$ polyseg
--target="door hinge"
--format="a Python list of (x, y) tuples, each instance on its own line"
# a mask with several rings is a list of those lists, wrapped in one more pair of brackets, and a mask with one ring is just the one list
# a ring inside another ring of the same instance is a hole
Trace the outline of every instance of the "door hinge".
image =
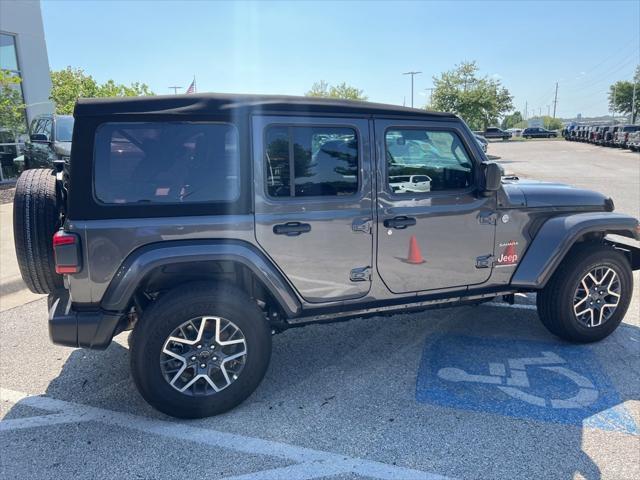
[(370, 234), (372, 229), (372, 220), (368, 219), (355, 219), (352, 224), (352, 232), (360, 232)]
[(368, 267), (363, 267), (352, 269), (350, 273), (350, 280), (353, 282), (371, 281), (371, 268), (367, 266)]
[(493, 255), (489, 254), (481, 256), (480, 256), (476, 258), (476, 268), (490, 268), (492, 264)]
[(483, 213), (478, 214), (478, 220), (479, 224), (492, 225), (496, 225), (497, 217), (497, 213), (495, 212), (488, 212)]

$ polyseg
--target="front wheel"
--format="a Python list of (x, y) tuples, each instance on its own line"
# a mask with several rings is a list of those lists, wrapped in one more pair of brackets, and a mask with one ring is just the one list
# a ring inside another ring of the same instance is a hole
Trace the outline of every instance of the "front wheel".
[(599, 244), (586, 244), (575, 248), (560, 265), (546, 286), (537, 296), (537, 306), (540, 319), (547, 329), (556, 336), (571, 342), (584, 343), (602, 340), (613, 332), (621, 322), (629, 306), (633, 289), (632, 271), (628, 259), (623, 253), (609, 245)]
[(192, 283), (175, 289), (165, 294), (148, 307), (133, 332), (130, 344), (132, 376), (140, 392), (146, 401), (161, 412), (180, 418), (200, 418), (215, 415), (233, 408), (245, 400), (258, 386), (265, 374), (271, 356), (271, 336), (270, 329), (262, 312), (248, 296), (236, 288), (208, 283)]

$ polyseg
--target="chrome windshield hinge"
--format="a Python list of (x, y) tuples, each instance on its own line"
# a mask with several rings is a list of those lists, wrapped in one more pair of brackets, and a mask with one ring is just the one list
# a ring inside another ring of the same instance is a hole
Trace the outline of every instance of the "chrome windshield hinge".
[(489, 254), (481, 256), (480, 256), (476, 258), (476, 268), (480, 269), (481, 268), (490, 268), (492, 264), (493, 255)]
[(352, 224), (352, 232), (360, 232), (370, 234), (372, 229), (372, 220), (368, 219), (355, 219)]
[(350, 280), (353, 282), (371, 281), (371, 269), (368, 265), (367, 267), (363, 267), (352, 269), (350, 273)]
[(478, 214), (478, 220), (479, 224), (492, 225), (496, 225), (497, 217), (497, 213), (495, 212), (487, 212), (483, 213)]

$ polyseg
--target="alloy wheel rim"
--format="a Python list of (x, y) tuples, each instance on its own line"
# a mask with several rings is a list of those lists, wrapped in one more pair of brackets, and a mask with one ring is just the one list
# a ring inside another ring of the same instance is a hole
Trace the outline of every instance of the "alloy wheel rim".
[(590, 270), (580, 281), (574, 294), (573, 305), (574, 314), (579, 322), (589, 328), (600, 326), (611, 318), (618, 306), (620, 299), (622, 286), (618, 275), (612, 268), (604, 266), (599, 266)]
[(226, 388), (239, 378), (246, 362), (247, 352), (246, 338), (240, 328), (228, 319), (212, 316), (204, 316), (188, 320), (173, 330), (164, 343), (160, 357), (160, 364), (162, 375), (169, 385), (181, 393), (191, 396), (205, 396), (217, 393)]

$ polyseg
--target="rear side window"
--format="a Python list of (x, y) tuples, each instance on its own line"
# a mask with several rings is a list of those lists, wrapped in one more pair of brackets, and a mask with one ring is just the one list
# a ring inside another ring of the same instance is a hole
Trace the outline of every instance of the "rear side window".
[(108, 123), (101, 126), (96, 133), (95, 146), (94, 191), (98, 200), (107, 204), (155, 204), (207, 202), (232, 202), (240, 196), (239, 172), (238, 133), (233, 125), (219, 123), (157, 122), (153, 123)]
[(355, 194), (358, 190), (358, 146), (357, 135), (354, 129), (343, 127), (321, 127), (271, 126), (265, 131), (265, 159), (266, 189), (269, 196), (278, 198), (285, 197), (342, 196)]

